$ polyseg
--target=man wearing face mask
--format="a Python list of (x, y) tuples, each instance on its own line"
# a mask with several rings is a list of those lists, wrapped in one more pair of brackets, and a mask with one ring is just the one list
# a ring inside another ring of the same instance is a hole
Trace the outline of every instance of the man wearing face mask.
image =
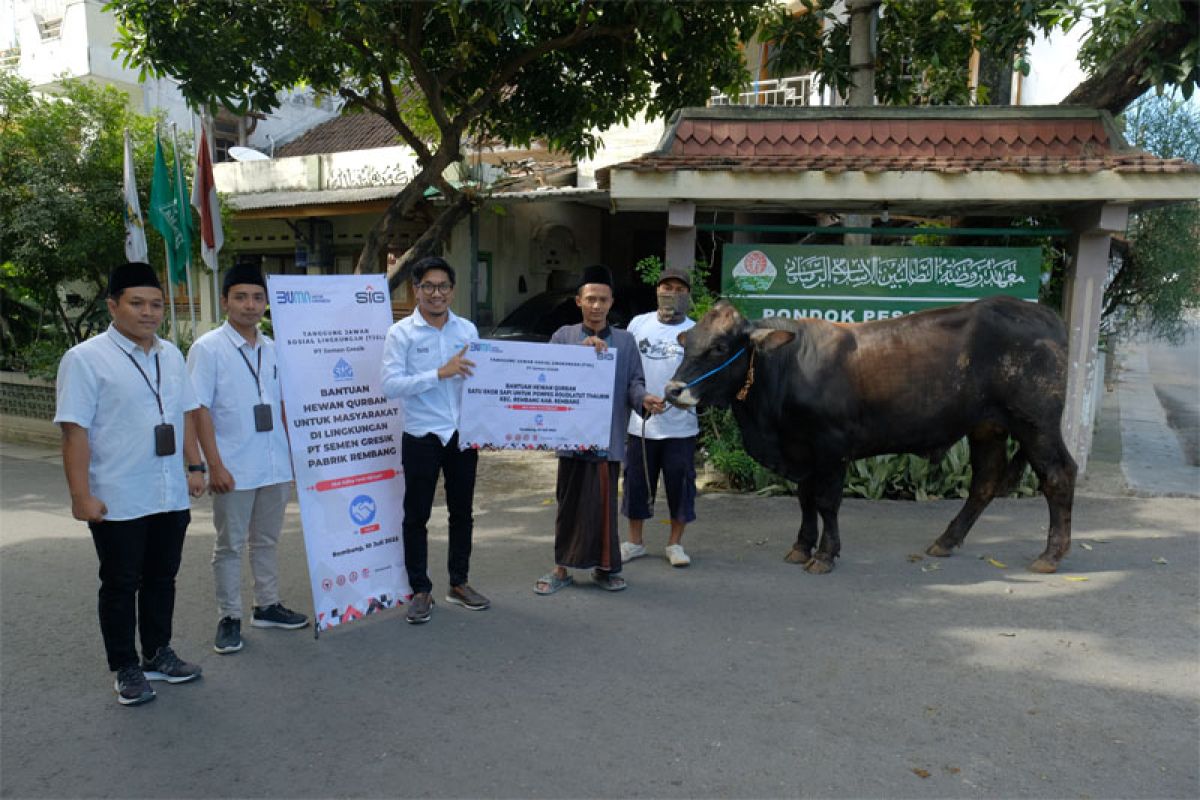
[[(653, 518), (653, 508), (660, 472), (666, 489), (671, 529), (664, 555), (673, 567), (687, 567), (691, 560), (680, 544), (686, 525), (695, 519), (695, 450), (698, 432), (698, 424), (695, 409), (669, 408), (644, 420), (633, 416), (629, 422), (625, 456), (624, 485), (621, 511), (629, 520), (628, 540), (621, 545), (622, 561), (630, 561), (647, 554), (643, 539), (644, 520)], [(658, 311), (634, 317), (627, 328), (637, 341), (648, 393), (664, 397), (665, 386), (682, 361), (684, 349), (678, 337), (696, 324), (686, 316), (690, 306), (690, 279), (687, 270), (667, 267), (662, 273), (656, 287)]]

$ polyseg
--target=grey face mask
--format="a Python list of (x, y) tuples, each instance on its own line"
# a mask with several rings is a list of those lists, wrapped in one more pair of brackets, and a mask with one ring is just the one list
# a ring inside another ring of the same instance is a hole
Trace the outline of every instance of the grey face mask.
[(659, 321), (665, 324), (677, 323), (683, 320), (690, 306), (690, 294), (686, 292), (682, 293), (667, 293), (657, 292), (658, 317)]

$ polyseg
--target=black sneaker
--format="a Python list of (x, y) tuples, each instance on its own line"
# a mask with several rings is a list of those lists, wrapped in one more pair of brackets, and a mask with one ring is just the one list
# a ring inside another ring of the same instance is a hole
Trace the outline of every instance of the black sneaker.
[(431, 594), (428, 592), (420, 592), (413, 595), (410, 601), (409, 608), (406, 615), (406, 621), (411, 624), (420, 624), (428, 622), (431, 617), (432, 608), (434, 604)]
[(251, 623), (252, 627), (276, 627), (288, 629), (298, 629), (306, 627), (309, 619), (304, 615), (293, 611), (278, 603), (268, 606), (264, 607), (255, 606)]
[(490, 601), (484, 596), (467, 584), (450, 587), (445, 598), (446, 602), (459, 605), (471, 610), (482, 610), (490, 608)]
[(118, 701), (122, 705), (137, 705), (146, 703), (155, 699), (156, 693), (148, 681), (142, 670), (135, 665), (118, 670), (114, 686)]
[(162, 680), (172, 684), (187, 682), (200, 678), (202, 671), (200, 666), (183, 661), (178, 657), (170, 646), (163, 646), (158, 650), (153, 659), (143, 662), (142, 668), (148, 680)]
[(243, 643), (240, 634), (240, 619), (225, 617), (219, 622), (214, 644), (214, 651), (220, 654), (227, 654), (236, 652), (242, 649)]

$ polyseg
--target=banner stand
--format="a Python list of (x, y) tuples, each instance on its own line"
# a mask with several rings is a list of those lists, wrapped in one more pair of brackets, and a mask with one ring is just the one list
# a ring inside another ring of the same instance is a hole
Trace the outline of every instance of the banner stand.
[(295, 479), (314, 608), (314, 640), (323, 629), (349, 623), (407, 602), (411, 594), (405, 566), (402, 531), (404, 484), (402, 459), (403, 407), (384, 396), (379, 382), (384, 342), (393, 318), (384, 275), (268, 275), (269, 296)]

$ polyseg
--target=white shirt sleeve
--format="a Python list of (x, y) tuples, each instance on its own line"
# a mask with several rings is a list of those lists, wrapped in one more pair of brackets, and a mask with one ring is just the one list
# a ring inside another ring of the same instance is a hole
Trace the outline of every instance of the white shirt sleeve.
[(211, 409), (215, 401), (217, 364), (215, 355), (205, 342), (197, 341), (189, 350), (187, 358), (187, 366), (196, 400), (200, 405)]
[(413, 374), (408, 374), (408, 351), (412, 342), (410, 333), (398, 322), (389, 329), (385, 342), (381, 373), (381, 385), (384, 395), (390, 399), (421, 394), (436, 386), (438, 382), (437, 369), (428, 370)]
[(75, 348), (65, 354), (60, 362), (56, 380), (57, 394), (57, 406), (54, 420), (56, 424), (73, 423), (85, 428), (90, 428), (94, 419), (98, 403), (98, 382), (94, 371)]

